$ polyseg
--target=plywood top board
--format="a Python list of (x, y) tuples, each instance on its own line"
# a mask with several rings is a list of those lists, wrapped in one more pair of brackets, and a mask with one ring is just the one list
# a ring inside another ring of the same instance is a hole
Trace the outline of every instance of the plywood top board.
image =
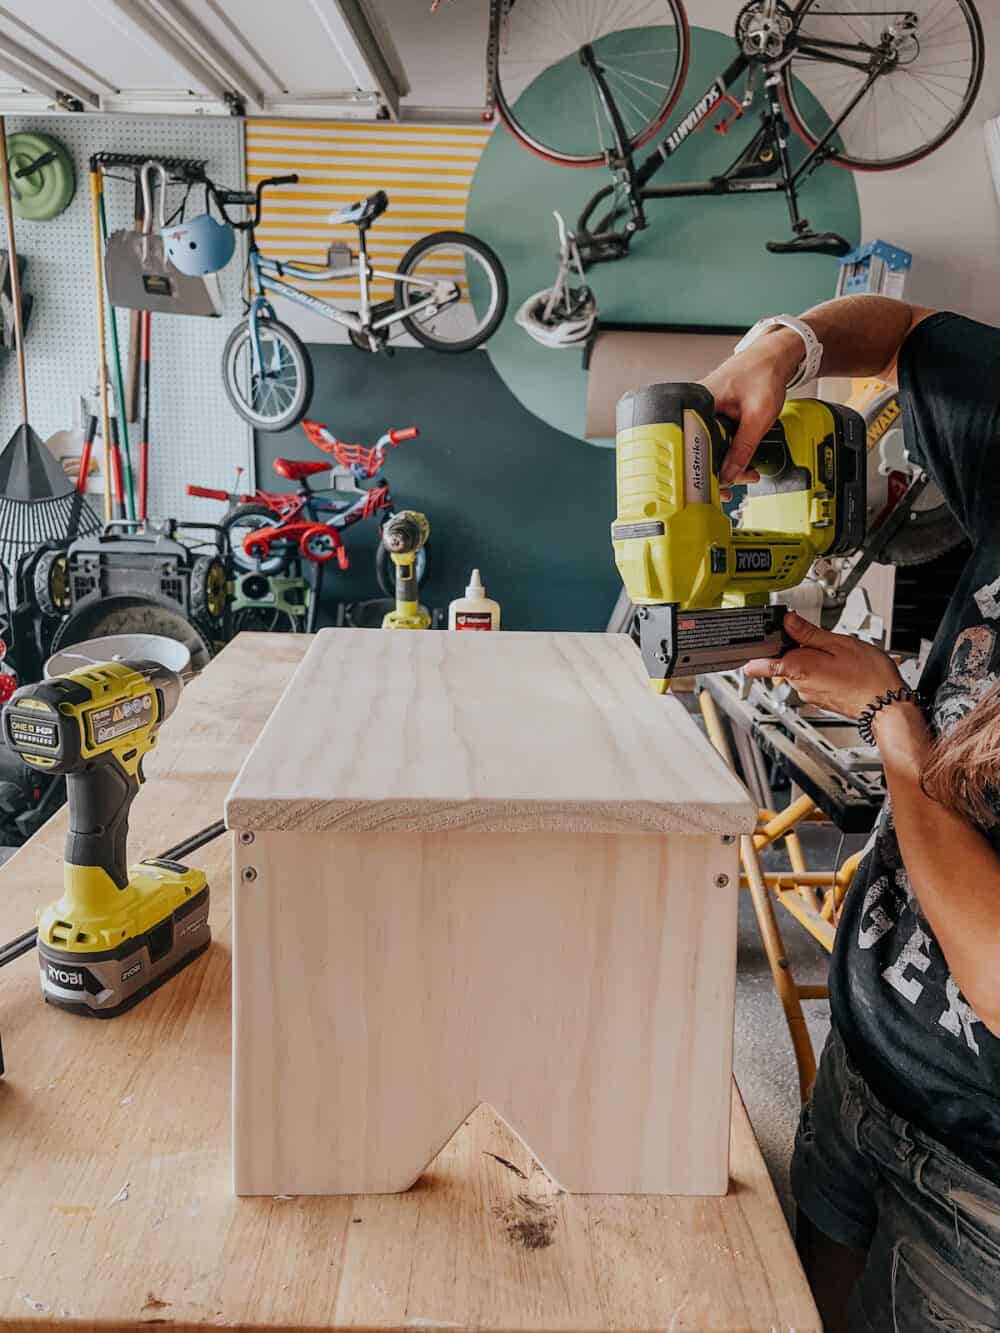
[(431, 633), (333, 629), (319, 633), (236, 780), (226, 805), (227, 823), (241, 830), (432, 832), (440, 831), (734, 833), (752, 831), (756, 812), (745, 792), (676, 699), (657, 696), (650, 690), (635, 646), (623, 635), (537, 633)]
[[(109, 1022), (91, 1021), (47, 1007), (39, 999), (36, 957), (30, 953), (0, 971), (0, 1018), (7, 1072), (0, 1082), (0, 1329), (41, 1333), (70, 1326), (127, 1329), (165, 1323), (178, 1333), (205, 1327), (307, 1329), (632, 1330), (819, 1330), (819, 1322), (787, 1228), (740, 1100), (734, 1097), (730, 1191), (722, 1198), (593, 1198), (557, 1194), (509, 1129), (482, 1107), (406, 1194), (367, 1198), (236, 1199), (232, 1194), (230, 1146), (231, 840), (224, 837), (192, 858), (210, 875), (213, 944), (207, 953), (134, 1010)], [(153, 854), (218, 816), (226, 790), (308, 645), (304, 636), (242, 635), (189, 687), (148, 760), (149, 780), (133, 806), (130, 854)], [(64, 816), (59, 814), (0, 870), (0, 939), (9, 939), (30, 926), (35, 910), (60, 890)]]

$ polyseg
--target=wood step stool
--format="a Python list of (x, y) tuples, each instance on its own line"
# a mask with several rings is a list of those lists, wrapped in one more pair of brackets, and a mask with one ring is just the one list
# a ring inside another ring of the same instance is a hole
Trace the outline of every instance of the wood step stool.
[(623, 635), (541, 633), (416, 633), (337, 629), (318, 634), (228, 794), (227, 823), (235, 831), (234, 1038), (234, 1185), (246, 1195), (379, 1193), (406, 1190), (478, 1104), (490, 1103), (566, 1190), (583, 1193), (720, 1194), (727, 1190), (739, 866), (735, 835), (753, 830), (756, 808), (678, 702), (650, 692), (634, 645)]

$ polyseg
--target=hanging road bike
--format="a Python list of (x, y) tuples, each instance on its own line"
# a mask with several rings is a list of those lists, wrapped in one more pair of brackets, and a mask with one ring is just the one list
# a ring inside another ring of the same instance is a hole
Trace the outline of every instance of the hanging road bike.
[[(296, 333), (276, 319), (268, 297), (276, 293), (322, 318), (345, 328), (355, 346), (374, 353), (384, 349), (393, 330), (400, 326), (424, 347), (441, 352), (463, 352), (481, 346), (498, 327), (506, 310), (507, 282), (501, 262), (491, 248), (470, 234), (454, 231), (433, 232), (413, 244), (393, 271), (373, 268), (367, 252), (367, 231), (390, 204), (384, 190), (329, 214), (330, 225), (355, 224), (359, 232), (358, 254), (342, 243), (329, 246), (327, 265), (308, 265), (267, 257), (255, 243), (264, 189), (298, 183), (297, 175), (263, 179), (253, 191), (230, 191), (205, 183), (224, 218), (238, 230), (249, 232), (249, 269), (251, 293), (246, 316), (229, 336), (222, 359), (226, 393), (237, 412), (257, 430), (275, 432), (289, 429), (305, 417), (312, 393), (313, 371), (309, 353)], [(360, 301), (355, 313), (284, 282), (285, 277), (312, 284), (355, 277)], [(369, 294), (373, 277), (394, 281), (394, 299), (373, 304)], [(226, 210), (237, 206), (253, 210), (247, 218), (236, 222)]]
[[(973, 0), (917, 0), (894, 5), (881, 0), (753, 0), (740, 11), (735, 27), (736, 55), (662, 141), (639, 163), (634, 156), (668, 121), (684, 84), (689, 64), (689, 28), (683, 0), (492, 0), (488, 68), (493, 101), (503, 120), (524, 145), (547, 160), (570, 166), (608, 165), (615, 180), (587, 202), (575, 231), (584, 265), (625, 256), (634, 234), (648, 226), (644, 205), (652, 199), (765, 192), (783, 192), (789, 208), (792, 238), (767, 244), (771, 252), (844, 254), (850, 245), (835, 233), (813, 231), (799, 209), (798, 192), (803, 180), (826, 161), (864, 172), (891, 169), (917, 162), (942, 145), (964, 121), (975, 99), (983, 74), (984, 38)], [(721, 133), (758, 102), (760, 126), (745, 149), (724, 172), (708, 181), (651, 186), (649, 181), (695, 130), (727, 103), (732, 113), (715, 126)], [(790, 124), (807, 144), (807, 155), (793, 167), (787, 145)], [(555, 66), (549, 97), (531, 95), (531, 83)], [(745, 77), (741, 97), (730, 91)]]

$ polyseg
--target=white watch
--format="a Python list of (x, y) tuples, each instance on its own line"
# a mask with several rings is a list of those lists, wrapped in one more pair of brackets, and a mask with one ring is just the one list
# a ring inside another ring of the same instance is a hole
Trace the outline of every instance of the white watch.
[(805, 348), (805, 355), (797, 370), (786, 387), (792, 389), (817, 377), (820, 371), (823, 354), (823, 347), (812, 328), (800, 319), (787, 314), (763, 318), (753, 326), (735, 347), (735, 352), (740, 353), (748, 348), (770, 329), (779, 325), (792, 329), (801, 337)]

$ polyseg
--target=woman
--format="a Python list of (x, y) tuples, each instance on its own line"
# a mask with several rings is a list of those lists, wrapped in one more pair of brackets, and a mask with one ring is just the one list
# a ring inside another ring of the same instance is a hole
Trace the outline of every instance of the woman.
[(720, 410), (741, 423), (721, 476), (727, 485), (753, 479), (753, 450), (782, 408), (787, 386), (815, 374), (876, 376), (900, 386), (906, 449), (938, 485), (973, 543), (972, 555), (952, 597), (920, 683), (921, 697), (906, 689), (892, 660), (880, 650), (789, 616), (786, 627), (798, 645), (779, 660), (750, 663), (749, 675), (788, 677), (804, 700), (869, 724), (884, 764), (890, 796), (845, 902), (831, 966), (832, 1029), (796, 1140), (791, 1176), (799, 1211), (798, 1246), (828, 1331), (902, 1332), (1000, 1329), (1000, 685), (1000, 331), (970, 320), (870, 296), (830, 302), (802, 316), (756, 326), (737, 354), (705, 380)]

